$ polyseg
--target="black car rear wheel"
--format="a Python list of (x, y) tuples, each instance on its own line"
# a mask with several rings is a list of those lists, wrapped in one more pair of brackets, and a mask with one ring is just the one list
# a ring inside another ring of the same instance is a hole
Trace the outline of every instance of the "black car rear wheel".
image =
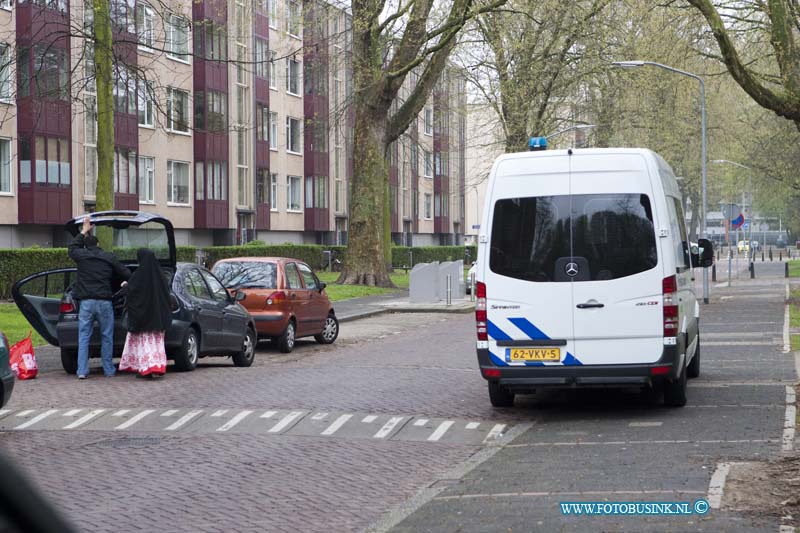
[(247, 367), (251, 366), (254, 360), (256, 344), (257, 344), (257, 337), (254, 331), (249, 326), (243, 341), (242, 351), (233, 355), (232, 357), (234, 365), (238, 367)]
[(196, 368), (199, 357), (199, 352), (200, 340), (199, 335), (194, 328), (190, 328), (185, 335), (182, 345), (176, 352), (174, 357), (175, 369), (179, 371), (190, 371)]
[(78, 352), (74, 349), (61, 348), (61, 358), (62, 366), (66, 373), (71, 374), (77, 374), (78, 362), (77, 358)]

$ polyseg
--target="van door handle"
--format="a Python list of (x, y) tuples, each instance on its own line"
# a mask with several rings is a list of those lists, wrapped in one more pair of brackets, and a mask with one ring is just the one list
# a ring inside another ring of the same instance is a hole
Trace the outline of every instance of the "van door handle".
[(605, 307), (603, 303), (598, 303), (594, 302), (596, 303), (585, 303), (577, 304), (577, 308), (582, 309), (597, 308), (601, 308)]

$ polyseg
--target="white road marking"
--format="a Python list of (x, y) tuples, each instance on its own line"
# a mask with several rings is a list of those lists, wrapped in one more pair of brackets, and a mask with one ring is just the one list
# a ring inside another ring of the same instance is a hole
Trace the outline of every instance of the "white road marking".
[(238, 424), (248, 416), (254, 411), (246, 410), (239, 413), (226, 423), (215, 431), (224, 432), (229, 430)]
[[(783, 352), (787, 353), (791, 351), (791, 346), (789, 330), (790, 322), (790, 305), (786, 302), (784, 312), (783, 337)], [(787, 283), (786, 288), (786, 300), (790, 299), (789, 298), (789, 286)]]
[(770, 341), (703, 341), (702, 344), (704, 346), (773, 346), (776, 344)]
[(377, 416), (375, 415), (366, 415), (362, 420), (363, 423), (370, 423), (374, 422), (377, 418)]
[(273, 416), (278, 413), (275, 411), (267, 411), (261, 415), (260, 414), (260, 418), (267, 419), (269, 419), (273, 417)]
[(58, 411), (57, 409), (52, 409), (40, 414), (33, 418), (15, 427), (14, 429), (17, 430), (25, 429), (50, 416)]
[(781, 525), (779, 528), (779, 533), (795, 533), (796, 531), (795, 527), (794, 526), (786, 525)]
[(67, 417), (75, 416), (76, 415), (82, 411), (84, 409), (72, 409), (63, 414), (62, 416)]
[(418, 427), (426, 425), (428, 423), (428, 419), (419, 419), (415, 421), (413, 425)]
[(465, 429), (469, 429), (468, 430), (472, 429), (476, 429), (479, 427), (480, 423), (478, 422), (470, 422), (466, 424)]
[(509, 444), (504, 447), (508, 448), (541, 447), (566, 446), (584, 446), (607, 445), (617, 446), (634, 445), (673, 444), (773, 444), (779, 442), (779, 439), (742, 439), (740, 440), (700, 440), (696, 441), (688, 440), (642, 440), (620, 441), (594, 441), (550, 442), (543, 442), (519, 444)]
[(731, 463), (724, 463), (718, 463), (718, 464), (710, 480), (707, 495), (707, 500), (711, 509), (720, 509), (722, 499), (724, 492), (724, 487), (729, 470), (730, 472)]
[(229, 411), (226, 409), (221, 409), (223, 410), (219, 410), (210, 415), (212, 417), (220, 417)]
[(4, 416), (5, 414), (13, 412), (11, 411), (13, 410), (5, 409), (0, 409), (0, 416)]
[(129, 412), (131, 411), (128, 409), (122, 409), (112, 414), (112, 416), (119, 417), (123, 416)]
[(186, 424), (198, 415), (202, 413), (202, 410), (196, 410), (188, 413), (166, 428), (166, 431), (172, 431), (176, 430)]
[(657, 422), (633, 422), (629, 423), (629, 427), (658, 427), (663, 425), (663, 422), (659, 421)]
[(382, 439), (389, 435), (392, 431), (405, 417), (392, 417), (372, 438)]
[(116, 427), (115, 430), (122, 430), (127, 428), (133, 425), (155, 411), (151, 409), (149, 409), (141, 412)]
[(438, 441), (448, 430), (454, 422), (449, 420), (448, 420), (441, 423), (433, 433), (429, 436), (427, 440), (433, 442)]
[(177, 409), (171, 409), (162, 413), (160, 416), (165, 417), (175, 416), (174, 415), (179, 412), (178, 411)]
[(101, 414), (107, 410), (105, 409), (97, 409), (90, 412), (82, 417), (63, 427), (64, 430), (72, 429), (76, 428), (88, 422), (97, 416)]
[(28, 416), (36, 411), (34, 410), (24, 410), (16, 414), (17, 417), (23, 417)]
[(277, 433), (289, 426), (292, 422), (303, 414), (302, 411), (293, 411), (282, 418), (278, 423), (268, 430), (269, 433)]
[(722, 282), (724, 283), (719, 283), (714, 286), (715, 288), (719, 288), (726, 287), (730, 284), (727, 282)]
[(322, 412), (314, 414), (311, 418), (313, 419), (311, 420), (323, 420), (326, 416), (327, 418), (328, 413)]
[(349, 414), (345, 414), (340, 416), (321, 433), (321, 435), (332, 435), (346, 423), (353, 415)]
[(438, 496), (432, 499), (441, 501), (444, 500), (454, 500), (488, 498), (529, 497), (538, 497), (559, 496), (563, 497), (576, 496), (635, 495), (688, 494), (704, 495), (703, 491), (683, 490), (641, 490), (635, 491), (618, 490), (614, 491), (574, 491), (530, 492), (488, 493), (455, 495), (449, 496)]
[(495, 424), (489, 432), (483, 441), (483, 444), (493, 440), (497, 439), (505, 428), (507, 426), (504, 424)]
[(786, 400), (785, 417), (782, 441), (782, 451), (787, 452), (792, 451), (795, 438), (796, 412), (795, 399), (795, 392), (793, 387), (787, 385), (786, 390)]

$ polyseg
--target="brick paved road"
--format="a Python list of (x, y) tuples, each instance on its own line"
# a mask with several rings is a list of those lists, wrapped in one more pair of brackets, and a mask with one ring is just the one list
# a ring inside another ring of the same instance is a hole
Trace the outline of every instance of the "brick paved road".
[[(303, 341), (288, 357), (264, 344), (252, 368), (236, 368), (226, 359), (208, 359), (193, 373), (169, 373), (163, 381), (148, 382), (124, 374), (108, 380), (96, 372), (84, 383), (62, 373), (55, 349), (41, 349), (36, 353), (43, 371), (36, 380), (18, 383), (11, 402), (0, 416), (1, 445), (83, 531), (342, 531), (362, 529), (483, 447), (482, 443), (497, 425), (511, 427), (521, 419), (516, 414), (496, 414), (487, 403), (484, 383), (475, 370), (472, 318), (468, 315), (453, 316), (404, 314), (379, 316), (344, 324), (341, 338), (331, 347)], [(165, 429), (190, 413), (202, 411), (174, 432)], [(302, 414), (275, 433), (269, 431), (294, 411)], [(321, 434), (347, 413), (351, 416), (330, 435)], [(385, 435), (375, 438), (392, 419), (398, 419)]]

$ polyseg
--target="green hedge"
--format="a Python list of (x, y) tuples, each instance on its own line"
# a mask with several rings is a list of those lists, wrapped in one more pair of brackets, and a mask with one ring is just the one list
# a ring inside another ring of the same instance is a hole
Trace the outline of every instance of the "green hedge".
[[(31, 248), (27, 249), (0, 249), (0, 299), (9, 299), (11, 295), (11, 288), (16, 281), (29, 275), (46, 270), (64, 267), (71, 267), (75, 265), (68, 257), (66, 248)], [(326, 258), (322, 251), (333, 250), (334, 258), (344, 262), (346, 250), (344, 246), (281, 244), (283, 245), (255, 245), (211, 247), (201, 249), (210, 268), (217, 261), (224, 258), (262, 256), (291, 257), (308, 263), (312, 268), (319, 269), (327, 265)], [(476, 246), (450, 246), (410, 247), (394, 246), (392, 250), (392, 261), (394, 266), (401, 267), (411, 266), (409, 262), (409, 250), (412, 250), (413, 265), (423, 262), (465, 260), (465, 250), (469, 250), (471, 261), (476, 258)], [(179, 262), (196, 262), (198, 248), (193, 246), (177, 246), (177, 258)]]

